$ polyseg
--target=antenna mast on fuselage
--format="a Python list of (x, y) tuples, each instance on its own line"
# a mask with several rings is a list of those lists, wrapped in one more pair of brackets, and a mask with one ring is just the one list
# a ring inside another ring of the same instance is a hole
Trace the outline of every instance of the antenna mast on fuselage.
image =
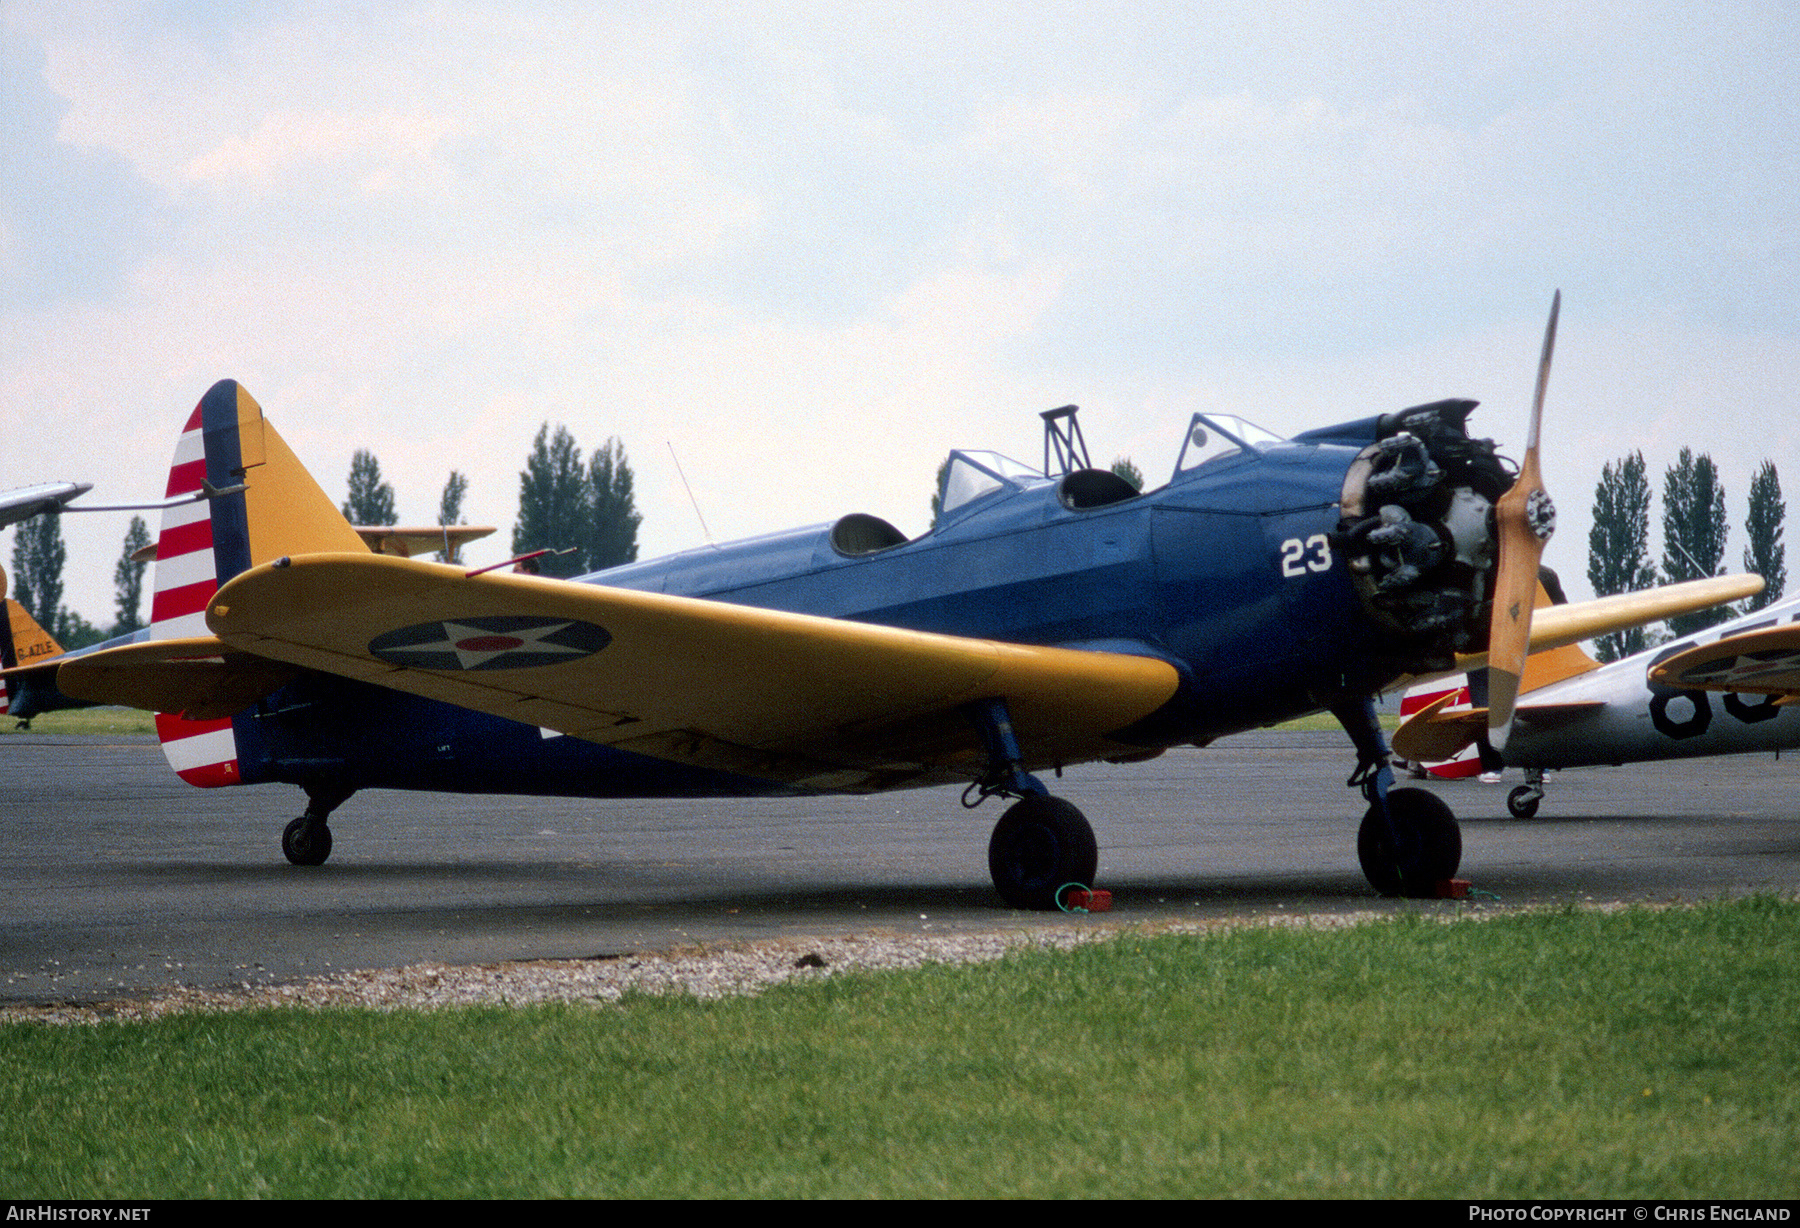
[[(1052, 477), (1066, 475), (1078, 469), (1092, 468), (1083, 435), (1077, 418), (1078, 406), (1072, 404), (1040, 413), (1045, 425), (1044, 454), (1044, 474)], [(1051, 457), (1054, 449), (1056, 468), (1051, 469)]]

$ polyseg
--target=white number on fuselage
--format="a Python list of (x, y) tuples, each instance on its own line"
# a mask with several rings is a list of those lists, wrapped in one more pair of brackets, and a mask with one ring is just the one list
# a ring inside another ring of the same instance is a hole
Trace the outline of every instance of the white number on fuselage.
[(1281, 544), (1281, 572), (1284, 577), (1302, 577), (1307, 571), (1325, 572), (1331, 569), (1331, 555), (1327, 537), (1322, 534), (1315, 534), (1305, 539), (1291, 538)]

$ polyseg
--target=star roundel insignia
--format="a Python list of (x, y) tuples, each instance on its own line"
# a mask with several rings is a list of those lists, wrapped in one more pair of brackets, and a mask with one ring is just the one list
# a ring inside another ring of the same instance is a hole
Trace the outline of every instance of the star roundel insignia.
[(369, 642), (368, 649), (373, 656), (392, 664), (431, 670), (476, 670), (532, 668), (569, 662), (599, 652), (611, 642), (611, 634), (597, 625), (574, 620), (525, 615), (495, 615), (421, 623), (387, 632)]

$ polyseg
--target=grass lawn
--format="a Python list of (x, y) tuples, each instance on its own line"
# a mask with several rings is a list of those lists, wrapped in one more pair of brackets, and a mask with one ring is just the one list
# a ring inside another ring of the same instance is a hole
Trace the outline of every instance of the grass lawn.
[(23, 732), (38, 734), (83, 735), (155, 734), (153, 713), (136, 709), (119, 707), (94, 707), (42, 713), (32, 718), (29, 731), (18, 730), (18, 720), (9, 716), (0, 715), (0, 736)]
[(16, 1024), (0, 1028), (0, 1196), (11, 1198), (502, 1196), (1099, 1196), (1792, 1198), (1800, 1143), (1800, 904), (1765, 897), (1682, 909), (1525, 914), (1449, 924), (1417, 915), (1340, 930), (1241, 929), (1198, 936), (1132, 936), (1068, 952), (1022, 951), (999, 963), (834, 977), (726, 1001), (640, 996), (612, 1005), (394, 1012), (285, 1010), (79, 1026)]

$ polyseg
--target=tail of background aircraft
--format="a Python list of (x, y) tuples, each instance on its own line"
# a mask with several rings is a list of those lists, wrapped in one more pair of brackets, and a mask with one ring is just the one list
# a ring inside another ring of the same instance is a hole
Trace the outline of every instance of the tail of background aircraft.
[[(0, 615), (0, 669), (35, 664), (63, 654), (63, 648), (49, 633), (45, 631), (19, 602), (6, 596), (8, 582), (4, 570), (0, 570), (0, 597), (3, 601), (3, 611)], [(0, 678), (0, 715), (12, 713), (14, 697), (5, 680)], [(26, 711), (22, 715), (27, 718), (33, 713)]]
[[(11, 609), (16, 603), (6, 596), (8, 581), (4, 570), (0, 568), (0, 608), (5, 611), (0, 617), (0, 670), (9, 669), (19, 664), (14, 649), (14, 634), (11, 628)], [(0, 715), (9, 713), (11, 703), (8, 685), (4, 678), (0, 678)]]
[[(1399, 715), (1404, 720), (1432, 704), (1447, 693), (1454, 693), (1455, 697), (1446, 708), (1450, 711), (1459, 711), (1473, 706), (1467, 674), (1459, 674), (1411, 687), (1402, 696)], [(1417, 765), (1434, 776), (1446, 779), (1458, 779), (1476, 775), (1482, 771), (1479, 746), (1471, 743), (1451, 759), (1440, 762)]]
[[(165, 509), (157, 545), (150, 638), (169, 639), (209, 636), (204, 613), (218, 587), (242, 571), (285, 555), (338, 551), (367, 553), (365, 544), (263, 416), (259, 404), (234, 380), (216, 383), (199, 402), (177, 442), (166, 491), (169, 498), (209, 491), (225, 492)], [(203, 787), (239, 783), (236, 739), (231, 718), (190, 721), (176, 715), (157, 714), (157, 730), (170, 766), (187, 782)]]

